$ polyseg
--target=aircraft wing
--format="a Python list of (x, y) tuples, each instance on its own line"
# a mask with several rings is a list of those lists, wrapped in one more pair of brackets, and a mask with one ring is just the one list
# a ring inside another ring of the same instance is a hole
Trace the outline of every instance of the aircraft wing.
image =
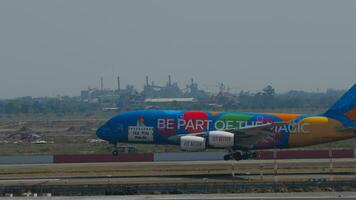
[(288, 124), (289, 123), (283, 122), (276, 122), (274, 123), (269, 123), (261, 125), (248, 127), (244, 127), (239, 129), (235, 129), (225, 130), (224, 131), (232, 133), (235, 135), (235, 145), (238, 146), (248, 148), (252, 145), (256, 143), (258, 141), (262, 139), (266, 139), (270, 137), (273, 137), (273, 128), (276, 126), (280, 126)]

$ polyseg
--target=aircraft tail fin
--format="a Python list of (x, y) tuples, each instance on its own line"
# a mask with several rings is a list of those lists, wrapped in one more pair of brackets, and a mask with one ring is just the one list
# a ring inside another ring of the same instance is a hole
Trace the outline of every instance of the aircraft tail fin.
[(347, 128), (352, 128), (356, 127), (356, 84), (354, 84), (352, 88), (345, 93), (335, 104), (324, 113), (324, 117), (325, 116), (335, 119), (339, 121)]

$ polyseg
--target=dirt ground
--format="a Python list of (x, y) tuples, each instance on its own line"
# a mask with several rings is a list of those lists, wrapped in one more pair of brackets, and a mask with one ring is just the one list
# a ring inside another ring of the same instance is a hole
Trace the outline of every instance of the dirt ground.
[[(9, 118), (0, 120), (0, 155), (22, 155), (45, 154), (75, 154), (110, 153), (113, 146), (106, 142), (98, 139), (95, 133), (98, 127), (106, 121), (109, 116), (107, 118), (103, 117), (96, 119), (92, 117), (88, 118), (80, 117), (82, 118), (68, 117), (38, 117), (22, 116), (15, 119)], [(151, 152), (178, 151), (178, 147), (172, 146), (153, 145), (145, 144), (134, 145), (137, 152)]]
[[(115, 113), (105, 113), (97, 116), (93, 115), (89, 116), (41, 116), (37, 115), (33, 116), (0, 116), (0, 155), (13, 155), (56, 154), (82, 154), (105, 153), (110, 154), (112, 146), (106, 142), (98, 139), (95, 133), (97, 128)], [(135, 148), (137, 153), (158, 152), (175, 152), (179, 151), (179, 147), (171, 145), (131, 144)], [(341, 141), (327, 144), (312, 146), (307, 148), (356, 148), (356, 139)]]

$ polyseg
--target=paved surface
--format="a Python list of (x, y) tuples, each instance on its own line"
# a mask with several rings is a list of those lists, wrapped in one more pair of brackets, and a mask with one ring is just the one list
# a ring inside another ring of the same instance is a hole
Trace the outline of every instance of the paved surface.
[[(346, 180), (356, 180), (356, 159), (333, 159), (334, 175), (329, 174), (330, 159), (300, 159), (298, 160), (277, 160), (278, 168), (278, 175), (277, 180), (274, 174), (274, 160), (264, 160), (230, 161), (203, 161), (149, 162), (109, 163), (84, 163), (62, 164), (43, 164), (11, 165), (0, 165), (0, 185), (37, 184), (91, 184), (110, 183), (114, 184), (131, 183), (171, 183), (211, 181), (219, 182), (224, 181), (284, 181), (307, 181), (311, 179)], [(237, 177), (231, 178), (232, 171), (236, 173)], [(263, 173), (263, 179), (259, 176)]]
[(19, 197), (11, 198), (5, 197), (0, 199), (13, 199), (48, 200), (65, 200), (69, 199), (86, 200), (95, 200), (99, 199), (104, 200), (118, 200), (116, 199), (125, 200), (197, 200), (201, 199), (212, 200), (245, 200), (264, 200), (280, 199), (295, 200), (310, 200), (321, 199), (325, 200), (344, 199), (356, 199), (356, 192), (312, 192), (310, 193), (265, 193), (259, 194), (253, 193), (231, 194), (193, 194), (171, 195), (143, 195), (121, 196), (105, 196), (83, 197)]
[[(113, 162), (117, 165), (158, 165), (162, 166), (179, 165), (183, 165), (206, 164), (215, 164), (228, 163), (226, 164), (232, 163), (246, 165), (244, 164), (251, 165), (256, 165), (261, 163), (270, 164), (274, 163), (274, 160), (253, 160), (229, 161), (218, 160), (214, 161), (175, 161), (153, 162)], [(65, 166), (88, 165), (101, 165), (114, 164), (110, 162), (103, 162), (101, 163), (58, 163), (52, 164), (54, 163), (46, 164), (10, 164), (0, 165), (1, 166), (17, 166), (21, 165), (32, 166), (51, 166), (60, 165)], [(280, 159), (276, 162), (282, 164), (305, 163), (327, 163), (331, 160), (329, 159)], [(334, 158), (336, 159), (331, 159), (335, 162), (337, 162), (356, 163), (356, 158)]]
[[(114, 163), (89, 163), (67, 164), (11, 165), (0, 165), (0, 185), (20, 185), (24, 186), (39, 185), (65, 185), (71, 187), (71, 184), (75, 185), (104, 184), (142, 184), (146, 185), (158, 183), (160, 184), (179, 183), (207, 183), (232, 182), (251, 183), (267, 181), (310, 181), (310, 179), (341, 180), (356, 180), (356, 159), (334, 159), (333, 165), (337, 173), (333, 175), (329, 174), (330, 159), (304, 159), (300, 160), (278, 160), (277, 162), (279, 167), (278, 176), (274, 176), (274, 160), (251, 160), (238, 162), (232, 161), (212, 161), (180, 162)], [(77, 199), (90, 200), (99, 199), (108, 200), (117, 199), (132, 200), (136, 199), (157, 200), (188, 200), (205, 199), (212, 200), (249, 199), (249, 200), (274, 199), (356, 199), (356, 192), (345, 192), (343, 193), (272, 193), (250, 194), (207, 194), (161, 195), (123, 196), (104, 196), (82, 197), (32, 197), (0, 198), (1, 199)], [(260, 176), (260, 167), (263, 166), (264, 173), (269, 173), (268, 175), (264, 174), (263, 181)], [(232, 170), (238, 172), (237, 177), (231, 177)]]

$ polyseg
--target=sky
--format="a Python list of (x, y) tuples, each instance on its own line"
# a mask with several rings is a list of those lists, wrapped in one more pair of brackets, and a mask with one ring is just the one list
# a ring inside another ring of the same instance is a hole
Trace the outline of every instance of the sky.
[(80, 95), (80, 90), (89, 87), (99, 87), (100, 77), (104, 77), (104, 87), (109, 88), (116, 86), (116, 76), (120, 76), (122, 85), (131, 84), (142, 90), (146, 75), (159, 86), (165, 84), (169, 75), (183, 88), (193, 77), (203, 90), (221, 82), (237, 90), (245, 90), (256, 91), (271, 84), (279, 93), (291, 89), (314, 91), (330, 88), (346, 89), (352, 86), (356, 81), (356, 1), (300, 0), (296, 1), (254, 0), (237, 1), (181, 0), (143, 1), (131, 0), (124, 1), (112, 0), (93, 1), (89, 0), (30, 0), (1, 0), (0, 5), (0, 98), (12, 98), (22, 96), (33, 96)]

